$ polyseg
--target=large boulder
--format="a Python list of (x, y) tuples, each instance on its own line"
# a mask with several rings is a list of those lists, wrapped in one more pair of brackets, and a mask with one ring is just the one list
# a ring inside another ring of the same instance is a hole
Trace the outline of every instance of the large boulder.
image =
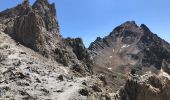
[(125, 85), (122, 89), (119, 90), (119, 94), (115, 95), (115, 100), (167, 100), (170, 96), (169, 97), (170, 90), (169, 92), (170, 87), (169, 83), (170, 83), (169, 75), (164, 72), (159, 72), (161, 73), (157, 75), (152, 73), (146, 73), (145, 75), (139, 76), (134, 76), (136, 75), (130, 76)]

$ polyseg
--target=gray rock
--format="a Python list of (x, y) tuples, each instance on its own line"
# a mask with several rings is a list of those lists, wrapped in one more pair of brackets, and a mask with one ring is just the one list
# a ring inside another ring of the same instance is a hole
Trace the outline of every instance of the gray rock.
[(96, 84), (95, 83), (92, 87), (92, 88), (94, 91), (95, 92), (102, 92), (101, 88)]
[(88, 96), (89, 94), (88, 90), (85, 88), (84, 89), (80, 89), (79, 92), (80, 94), (84, 96)]

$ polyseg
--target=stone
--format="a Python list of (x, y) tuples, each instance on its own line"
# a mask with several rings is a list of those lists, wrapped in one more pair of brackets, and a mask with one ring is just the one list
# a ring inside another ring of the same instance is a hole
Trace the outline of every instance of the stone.
[(89, 94), (88, 90), (85, 88), (84, 89), (80, 89), (79, 92), (80, 94), (84, 96), (88, 96)]
[(109, 94), (103, 94), (105, 95), (101, 95), (101, 100), (111, 100), (111, 96), (110, 98)]
[(61, 90), (57, 90), (56, 92), (60, 93), (64, 92), (62, 88)]
[(107, 85), (107, 83), (106, 79), (104, 75), (100, 74), (98, 78), (105, 84), (103, 85)]
[(84, 81), (83, 83), (82, 81), (82, 85), (88, 86), (86, 85), (88, 84)]
[(41, 80), (38, 78), (36, 78), (36, 81), (39, 83), (41, 83)]
[(83, 74), (85, 73), (85, 71), (82, 65), (78, 64), (74, 64), (76, 65), (73, 65), (71, 69), (76, 72)]
[(19, 59), (15, 59), (17, 60), (14, 60), (13, 65), (16, 66), (20, 66), (21, 65), (21, 61)]
[(5, 90), (2, 88), (0, 88), (0, 96), (1, 98), (4, 94), (5, 96)]
[(59, 75), (58, 78), (60, 81), (64, 81), (64, 79), (63, 75)]
[(49, 90), (48, 90), (44, 88), (42, 88), (41, 91), (42, 91), (46, 94), (49, 94)]
[[(168, 84), (166, 84), (170, 82), (169, 78), (168, 80), (167, 77), (168, 76), (155, 75), (157, 74), (150, 73), (146, 73), (143, 75), (138, 77), (134, 76), (129, 77), (129, 78), (126, 83), (124, 87), (120, 90), (118, 95), (120, 96), (115, 100), (123, 100), (121, 99), (126, 100), (167, 100), (165, 99), (169, 98), (169, 93), (168, 89), (170, 88)], [(167, 85), (164, 85), (165, 84)]]
[(4, 57), (6, 56), (1, 53), (0, 54), (0, 62), (4, 61), (6, 57)]
[(96, 84), (95, 83), (92, 87), (92, 88), (94, 91), (95, 92), (102, 92), (101, 88)]

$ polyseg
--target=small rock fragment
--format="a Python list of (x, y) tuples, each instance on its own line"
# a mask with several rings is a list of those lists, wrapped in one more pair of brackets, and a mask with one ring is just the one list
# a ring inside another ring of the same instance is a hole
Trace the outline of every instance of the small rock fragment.
[(82, 85), (88, 86), (86, 85), (88, 84), (84, 81), (83, 83), (82, 81)]
[(98, 78), (105, 84), (103, 85), (107, 85), (107, 83), (106, 79), (104, 75), (100, 74)]
[(94, 91), (95, 92), (102, 92), (101, 88), (96, 84), (92, 86), (92, 88)]
[(58, 78), (60, 81), (64, 81), (64, 79), (63, 75), (59, 75)]
[(85, 87), (84, 89), (80, 89), (79, 92), (80, 94), (84, 96), (88, 96), (89, 93), (87, 89)]
[(13, 64), (15, 66), (20, 66), (21, 65), (21, 61), (20, 60), (16, 60)]

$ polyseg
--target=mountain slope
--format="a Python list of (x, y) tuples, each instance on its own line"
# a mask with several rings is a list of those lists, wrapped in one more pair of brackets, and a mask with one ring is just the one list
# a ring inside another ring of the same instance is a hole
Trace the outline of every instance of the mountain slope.
[[(1, 59), (0, 64), (1, 68), (0, 75), (0, 98), (3, 99), (14, 99), (18, 100), (25, 99), (31, 100), (30, 99), (38, 100), (36, 99), (52, 99), (63, 98), (62, 94), (66, 94), (64, 93), (70, 90), (68, 89), (72, 90), (72, 96), (76, 95), (77, 92), (77, 96), (78, 95), (77, 91), (83, 87), (81, 84), (84, 78), (83, 79), (79, 78), (74, 79), (74, 81), (70, 78), (74, 76), (73, 75), (69, 69), (54, 61), (49, 59), (44, 58), (44, 57), (28, 48), (25, 47), (19, 44), (18, 44), (14, 41), (7, 35), (1, 32), (0, 37), (1, 41), (0, 42), (0, 53)], [(63, 82), (61, 78), (57, 78), (62, 76), (63, 78)], [(75, 87), (77, 88), (72, 89), (70, 88)], [(58, 91), (62, 91), (59, 94)], [(70, 97), (68, 96), (68, 98), (72, 98)], [(82, 97), (80, 96), (80, 98), (84, 98)], [(73, 86), (68, 86), (71, 85)]]
[(98, 78), (98, 76), (93, 75), (89, 76), (79, 77), (71, 70), (68, 67), (56, 62), (55, 60), (44, 57), (40, 54), (14, 41), (9, 35), (4, 33), (0, 31), (0, 86), (0, 99), (5, 100), (11, 99), (14, 100), (50, 100), (76, 100), (74, 99), (83, 100), (93, 100), (103, 98), (110, 98), (110, 95), (107, 93), (112, 93), (112, 91), (108, 90), (112, 88), (110, 88), (105, 86), (104, 82)]

